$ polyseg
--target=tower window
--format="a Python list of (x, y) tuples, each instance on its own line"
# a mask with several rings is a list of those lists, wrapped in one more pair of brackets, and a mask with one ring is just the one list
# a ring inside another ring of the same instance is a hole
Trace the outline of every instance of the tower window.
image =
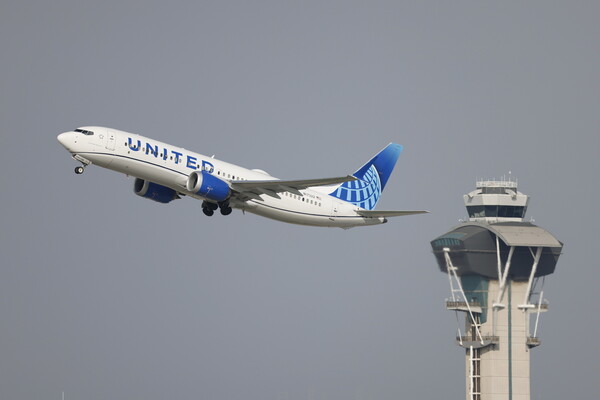
[(495, 218), (493, 217), (506, 218), (523, 218), (527, 207), (519, 206), (505, 206), (487, 205), (485, 206), (467, 206), (467, 210), (470, 218), (481, 218), (488, 217)]

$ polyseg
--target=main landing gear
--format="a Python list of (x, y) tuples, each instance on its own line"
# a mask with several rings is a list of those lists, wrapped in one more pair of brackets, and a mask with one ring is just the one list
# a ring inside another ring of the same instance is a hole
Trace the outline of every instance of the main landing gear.
[(85, 169), (85, 166), (77, 166), (76, 168), (75, 166), (74, 172), (79, 175), (83, 173)]
[(232, 212), (232, 208), (230, 207), (228, 202), (227, 201), (219, 204), (221, 214), (225, 216), (231, 214)]
[(203, 201), (202, 206), (203, 213), (207, 216), (211, 216), (215, 213), (214, 212), (218, 207), (218, 205), (217, 204), (205, 201)]
[(219, 208), (222, 215), (228, 215), (232, 213), (232, 209), (229, 205), (229, 202), (227, 201), (216, 203), (208, 202), (203, 200), (202, 207), (203, 213), (207, 216), (212, 216), (217, 209)]

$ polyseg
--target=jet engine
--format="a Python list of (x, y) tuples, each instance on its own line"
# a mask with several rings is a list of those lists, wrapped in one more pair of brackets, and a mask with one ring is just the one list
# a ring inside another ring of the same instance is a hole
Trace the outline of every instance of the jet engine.
[(225, 201), (229, 196), (231, 191), (228, 183), (214, 176), (203, 170), (204, 171), (195, 171), (190, 174), (187, 181), (186, 187), (188, 191), (195, 193), (209, 200), (217, 202)]
[(134, 193), (139, 196), (150, 199), (157, 202), (164, 203), (168, 203), (176, 199), (180, 198), (175, 190), (161, 185), (138, 178), (136, 178), (134, 184)]

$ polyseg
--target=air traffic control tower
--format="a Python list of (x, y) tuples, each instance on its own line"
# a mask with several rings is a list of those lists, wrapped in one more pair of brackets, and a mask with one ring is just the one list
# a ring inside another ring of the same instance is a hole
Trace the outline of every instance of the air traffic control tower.
[(456, 343), (466, 350), (466, 400), (530, 400), (530, 350), (541, 344), (538, 334), (540, 313), (548, 311), (548, 304), (543, 295), (543, 285), (545, 277), (554, 272), (563, 244), (547, 231), (524, 219), (529, 197), (517, 191), (517, 182), (509, 178), (501, 180), (477, 181), (475, 190), (463, 196), (469, 219), (430, 242), (441, 271), (447, 274), (452, 298), (446, 300), (446, 308), (456, 312), (458, 329)]

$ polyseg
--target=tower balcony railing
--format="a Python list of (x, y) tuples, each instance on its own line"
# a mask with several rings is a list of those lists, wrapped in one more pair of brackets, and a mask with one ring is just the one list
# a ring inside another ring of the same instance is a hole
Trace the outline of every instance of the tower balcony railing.
[(527, 304), (519, 305), (518, 308), (524, 310), (529, 310), (532, 312), (540, 312), (544, 312), (548, 311), (549, 307), (548, 303), (540, 303), (542, 304), (536, 303), (531, 303)]
[(530, 337), (532, 336), (528, 337), (526, 343), (529, 348), (537, 347), (537, 346), (541, 345), (541, 340), (537, 337)]
[(518, 181), (515, 179), (503, 177), (503, 178), (496, 180), (497, 179), (476, 180), (476, 187), (478, 188), (489, 187), (493, 187), (518, 188)]
[(471, 347), (476, 348), (481, 348), (493, 345), (499, 344), (500, 340), (499, 336), (482, 336), (481, 338), (477, 337), (473, 337), (473, 334), (468, 336), (456, 336), (456, 342), (462, 347), (467, 348)]
[(467, 303), (466, 301), (446, 300), (446, 309), (450, 310), (465, 311), (469, 311), (469, 307), (473, 313), (482, 313), (482, 308), (480, 303), (476, 301), (472, 301)]

